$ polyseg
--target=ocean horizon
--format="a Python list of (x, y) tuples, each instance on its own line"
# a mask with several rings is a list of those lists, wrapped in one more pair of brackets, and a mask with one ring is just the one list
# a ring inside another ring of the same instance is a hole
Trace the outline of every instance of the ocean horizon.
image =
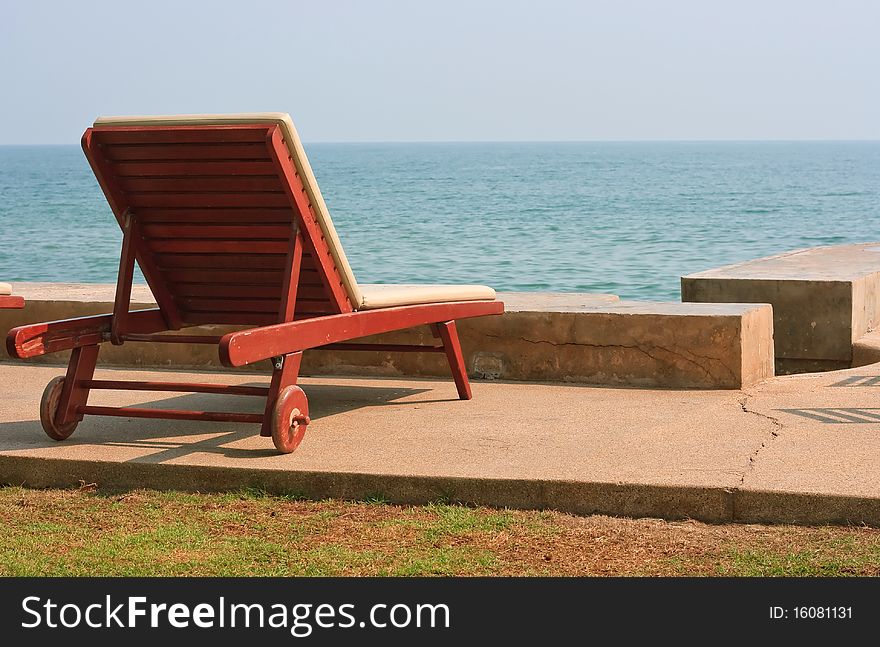
[[(734, 140), (568, 141), (564, 142), (399, 142), (305, 143), (305, 147), (355, 274), (364, 283), (483, 283), (502, 291), (605, 292), (633, 299), (678, 300), (680, 275), (803, 247), (880, 240), (880, 145), (879, 141), (791, 140), (756, 141)], [(121, 233), (78, 145), (0, 145), (0, 281), (115, 282)]]

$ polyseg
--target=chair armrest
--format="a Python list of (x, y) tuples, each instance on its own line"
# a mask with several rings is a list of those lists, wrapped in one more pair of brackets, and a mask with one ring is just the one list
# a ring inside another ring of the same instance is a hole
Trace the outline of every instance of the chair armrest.
[[(107, 339), (111, 329), (112, 315), (107, 314), (26, 325), (14, 328), (7, 334), (6, 345), (10, 357), (25, 359), (55, 352), (99, 344)], [(147, 334), (169, 330), (159, 309), (131, 311), (125, 323), (132, 333)]]
[(230, 367), (237, 367), (276, 356), (283, 355), (377, 334), (445, 321), (490, 315), (498, 315), (504, 312), (504, 302), (496, 301), (464, 301), (400, 306), (318, 317), (244, 330), (226, 334), (220, 340), (219, 352), (221, 363)]

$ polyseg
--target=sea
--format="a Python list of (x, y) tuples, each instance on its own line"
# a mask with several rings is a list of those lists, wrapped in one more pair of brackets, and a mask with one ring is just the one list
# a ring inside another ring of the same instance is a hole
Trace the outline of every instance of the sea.
[[(822, 142), (659, 142), (306, 144), (306, 150), (356, 277), (363, 283), (479, 283), (499, 290), (613, 293), (625, 299), (678, 300), (681, 275), (799, 248), (854, 242), (880, 241), (880, 142)], [(0, 146), (0, 281), (115, 282), (121, 234), (78, 146)]]

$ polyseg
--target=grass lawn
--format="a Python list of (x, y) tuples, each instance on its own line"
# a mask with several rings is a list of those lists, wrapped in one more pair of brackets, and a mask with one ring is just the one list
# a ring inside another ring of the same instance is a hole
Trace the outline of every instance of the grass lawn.
[(690, 521), (633, 520), (601, 516), (579, 517), (560, 513), (470, 508), (456, 505), (400, 506), (377, 502), (307, 501), (248, 492), (229, 494), (190, 494), (141, 490), (122, 494), (77, 490), (34, 490), (10, 487), (0, 488), (0, 575), (214, 576), (347, 575), (572, 575), (674, 575), (797, 576), (880, 575), (880, 529), (861, 527), (806, 527), (750, 525), (711, 525)]

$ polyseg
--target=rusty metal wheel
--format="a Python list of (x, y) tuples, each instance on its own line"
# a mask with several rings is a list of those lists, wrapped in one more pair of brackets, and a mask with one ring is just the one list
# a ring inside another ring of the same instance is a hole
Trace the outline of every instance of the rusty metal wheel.
[(54, 440), (59, 441), (65, 440), (71, 435), (78, 425), (78, 421), (74, 421), (60, 427), (56, 422), (56, 415), (62, 390), (65, 382), (65, 378), (59, 376), (50, 381), (47, 385), (43, 393), (40, 405), (40, 420), (45, 433)]
[(305, 394), (299, 386), (292, 385), (284, 388), (279, 395), (273, 408), (271, 423), (271, 433), (274, 445), (279, 452), (286, 454), (292, 453), (298, 446), (302, 440), (310, 420), (308, 413), (308, 402)]

